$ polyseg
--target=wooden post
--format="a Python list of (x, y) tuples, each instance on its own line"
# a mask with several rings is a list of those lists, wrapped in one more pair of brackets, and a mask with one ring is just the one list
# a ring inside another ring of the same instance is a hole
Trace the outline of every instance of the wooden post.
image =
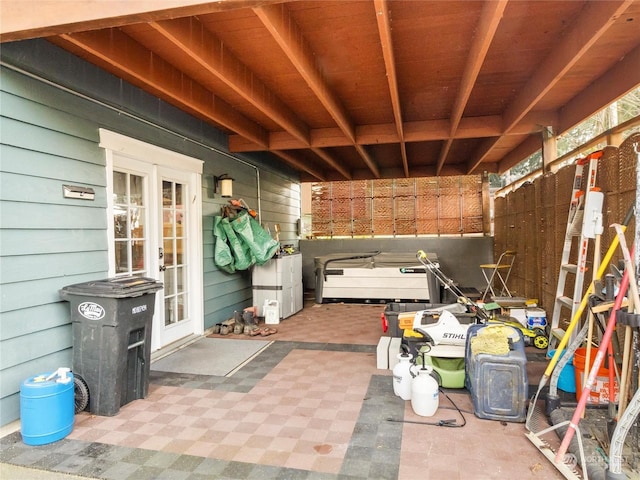
[(554, 135), (552, 126), (546, 126), (542, 131), (542, 146), (543, 168), (543, 172), (545, 173), (549, 171), (549, 166), (557, 157), (557, 137)]

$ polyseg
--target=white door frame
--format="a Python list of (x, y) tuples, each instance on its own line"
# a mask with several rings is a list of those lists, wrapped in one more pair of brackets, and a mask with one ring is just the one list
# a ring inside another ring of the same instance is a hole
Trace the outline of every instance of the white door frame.
[[(148, 214), (150, 219), (158, 219), (160, 214), (156, 200), (160, 194), (155, 179), (159, 178), (158, 168), (170, 169), (185, 174), (193, 188), (189, 189), (190, 201), (187, 239), (188, 243), (189, 283), (189, 315), (192, 320), (194, 335), (201, 335), (204, 331), (203, 296), (202, 212), (202, 175), (203, 161), (199, 160), (104, 129), (99, 129), (100, 139), (99, 145), (106, 150), (107, 190), (108, 199), (107, 218), (107, 227), (109, 242), (109, 276), (114, 276), (115, 255), (113, 246), (114, 238), (113, 225), (112, 178), (114, 167), (135, 171), (146, 172), (149, 176), (146, 183), (149, 200)], [(162, 230), (157, 230), (149, 231), (149, 244), (147, 261), (149, 276), (153, 278), (160, 278), (158, 252), (161, 245)], [(156, 295), (156, 304), (152, 332), (152, 351), (162, 348), (176, 339), (164, 340), (164, 325), (159, 325), (159, 312), (164, 310), (163, 295)]]

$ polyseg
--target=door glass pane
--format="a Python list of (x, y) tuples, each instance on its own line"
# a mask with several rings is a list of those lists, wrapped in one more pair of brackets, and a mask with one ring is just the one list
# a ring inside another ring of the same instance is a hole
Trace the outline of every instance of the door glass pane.
[(130, 175), (130, 203), (133, 205), (139, 205), (143, 207), (144, 203), (143, 178), (139, 176), (134, 175)]
[(142, 208), (133, 207), (131, 210), (131, 220), (132, 237), (137, 238), (144, 238), (145, 236), (144, 225), (145, 227), (145, 219), (144, 215), (146, 211)]
[(175, 240), (176, 263), (177, 264), (182, 264), (183, 262), (182, 256), (183, 248), (183, 240), (179, 238)]
[(184, 277), (185, 273), (185, 271), (184, 267), (178, 267), (176, 268), (177, 286), (178, 290), (183, 291), (184, 291), (186, 282)]
[(166, 180), (162, 180), (162, 210), (163, 226), (164, 270), (165, 320), (165, 327), (188, 319), (188, 313), (186, 307), (188, 285), (186, 281), (186, 264), (185, 266), (187, 244), (185, 236), (186, 232), (184, 204), (183, 200), (186, 198), (186, 188), (183, 184)]
[(165, 297), (165, 326), (168, 326), (176, 322), (175, 317), (175, 297), (171, 296), (172, 297)]
[(170, 266), (174, 265), (174, 240), (171, 238), (165, 238), (163, 242), (164, 248), (164, 263), (166, 267), (170, 267)]
[(186, 301), (186, 294), (182, 294), (177, 296), (177, 302), (178, 312), (179, 318), (183, 319), (187, 318)]
[(132, 271), (145, 271), (144, 241), (132, 241)]
[(183, 189), (181, 184), (176, 184), (175, 187), (175, 201), (176, 205), (182, 206), (184, 204), (183, 197)]
[(115, 270), (116, 274), (119, 274), (128, 272), (129, 258), (128, 251), (129, 253), (128, 245), (128, 241), (115, 241)]
[(167, 268), (164, 272), (164, 289), (166, 295), (175, 295), (176, 291), (176, 285), (174, 279), (174, 268)]
[(148, 243), (147, 234), (145, 230), (146, 219), (145, 196), (145, 186), (144, 177), (124, 172), (113, 171), (113, 219), (115, 243), (114, 247), (115, 255), (115, 269), (116, 275), (129, 275), (138, 274), (142, 275), (146, 273), (146, 251)]
[(172, 190), (173, 185), (172, 183), (167, 181), (163, 181), (162, 184), (162, 194), (163, 206), (168, 207), (166, 206), (171, 206), (173, 202), (173, 188)]
[(122, 210), (121, 207), (116, 207), (116, 210), (114, 212), (114, 232), (115, 238), (123, 239), (127, 239), (127, 218), (126, 211)]
[(127, 174), (120, 172), (113, 172), (113, 184), (114, 204), (121, 205), (126, 203), (127, 185)]

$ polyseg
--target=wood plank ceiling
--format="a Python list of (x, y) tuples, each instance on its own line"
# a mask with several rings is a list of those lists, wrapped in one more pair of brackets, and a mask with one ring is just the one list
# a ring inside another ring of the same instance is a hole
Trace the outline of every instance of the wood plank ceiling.
[[(495, 1), (367, 0), (274, 1), (226, 0), (211, 3), (194, 1), (111, 2), (111, 11), (96, 12), (96, 2), (43, 2), (7, 0), (2, 2), (3, 26), (0, 41), (42, 37), (225, 131), (231, 152), (267, 151), (300, 172), (301, 181), (390, 178), (503, 172), (541, 147), (542, 130), (549, 126), (562, 133), (640, 84), (640, 0), (580, 1)], [(19, 25), (11, 19), (37, 4), (48, 10), (43, 24)], [(148, 5), (143, 11), (131, 11), (136, 3)]]

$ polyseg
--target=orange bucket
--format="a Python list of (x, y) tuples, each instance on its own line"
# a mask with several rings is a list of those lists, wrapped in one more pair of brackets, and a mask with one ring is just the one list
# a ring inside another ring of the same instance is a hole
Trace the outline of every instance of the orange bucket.
[[(609, 369), (605, 368), (601, 366), (598, 370), (596, 380), (590, 393), (586, 404), (595, 405), (604, 405), (609, 403)], [(579, 402), (584, 387), (585, 377), (586, 348), (578, 348), (574, 354), (573, 363), (575, 369), (576, 397)], [(597, 354), (597, 349), (592, 348), (589, 369), (590, 371), (593, 366), (594, 361)], [(618, 382), (614, 380), (614, 401), (618, 402), (619, 388)]]

